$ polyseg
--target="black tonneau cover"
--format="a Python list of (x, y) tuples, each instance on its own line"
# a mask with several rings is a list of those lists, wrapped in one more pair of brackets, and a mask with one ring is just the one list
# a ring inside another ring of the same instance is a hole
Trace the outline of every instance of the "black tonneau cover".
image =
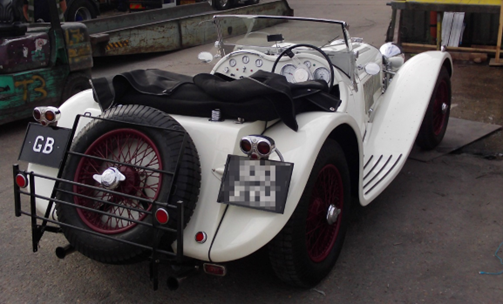
[(92, 80), (95, 98), (104, 110), (119, 104), (137, 104), (149, 106), (173, 114), (202, 117), (211, 117), (211, 111), (219, 108), (222, 118), (233, 119), (241, 118), (247, 121), (263, 120), (268, 121), (279, 118), (290, 128), (297, 131), (298, 127), (295, 117), (298, 113), (309, 111), (335, 111), (340, 104), (340, 100), (327, 92), (328, 88), (325, 81), (310, 81), (294, 84), (289, 83), (284, 76), (269, 72), (258, 71), (248, 77), (237, 80), (230, 80), (224, 76), (202, 73), (193, 77), (161, 70), (136, 70), (124, 73), (108, 78), (100, 78)]

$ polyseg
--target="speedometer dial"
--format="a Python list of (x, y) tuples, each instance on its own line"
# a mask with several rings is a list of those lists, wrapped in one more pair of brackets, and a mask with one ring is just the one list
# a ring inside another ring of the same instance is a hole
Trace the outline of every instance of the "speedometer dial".
[(325, 80), (328, 84), (330, 80), (330, 73), (328, 69), (323, 67), (319, 67), (321, 68), (316, 69), (314, 73), (314, 79), (320, 79)]
[(285, 76), (288, 82), (293, 83), (297, 82), (295, 80), (294, 74), (296, 70), (296, 68), (295, 66), (291, 64), (288, 64), (284, 66), (283, 67), (281, 70), (281, 75)]

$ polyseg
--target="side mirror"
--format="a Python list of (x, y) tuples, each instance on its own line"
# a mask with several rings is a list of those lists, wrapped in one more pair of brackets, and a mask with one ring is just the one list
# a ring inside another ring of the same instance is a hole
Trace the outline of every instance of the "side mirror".
[(211, 53), (207, 52), (202, 52), (198, 54), (198, 59), (204, 63), (210, 63), (213, 59), (213, 55)]
[(379, 65), (373, 62), (369, 62), (364, 68), (365, 72), (371, 75), (377, 75), (380, 71), (381, 70)]

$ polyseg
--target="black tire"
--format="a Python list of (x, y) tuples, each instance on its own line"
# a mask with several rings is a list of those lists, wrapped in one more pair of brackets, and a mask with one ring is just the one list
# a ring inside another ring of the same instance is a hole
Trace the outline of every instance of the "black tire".
[[(268, 245), (270, 260), (275, 273), (282, 281), (297, 287), (310, 288), (316, 285), (327, 276), (335, 264), (341, 250), (349, 222), (351, 198), (349, 169), (343, 151), (337, 142), (329, 139), (322, 148), (317, 158), (299, 203), (292, 216), (279, 234)], [(341, 212), (330, 219), (335, 222), (331, 224), (327, 221), (329, 206), (334, 206)], [(321, 198), (330, 195), (335, 199), (329, 200)], [(312, 229), (313, 225), (317, 229)]]
[[(179, 201), (184, 201), (184, 220), (186, 226), (192, 215), (198, 198), (201, 177), (199, 160), (195, 146), (187, 133), (186, 143), (178, 169), (178, 173), (173, 185), (174, 193), (169, 197), (170, 177), (155, 170), (174, 172), (184, 135), (183, 132), (174, 132), (169, 130), (183, 131), (183, 127), (175, 120), (163, 112), (149, 107), (136, 105), (128, 105), (109, 109), (102, 114), (103, 118), (129, 123), (134, 123), (163, 128), (157, 129), (99, 120), (95, 119), (82, 130), (72, 145), (71, 150), (129, 164), (134, 164), (149, 168), (144, 169), (118, 164), (114, 162), (69, 155), (62, 175), (64, 179), (90, 185), (101, 186), (93, 178), (93, 174), (101, 174), (105, 168), (117, 167), (126, 177), (114, 191), (174, 205)], [(59, 221), (89, 231), (93, 231), (118, 239), (149, 246), (153, 245), (153, 232), (151, 227), (126, 220), (121, 220), (107, 214), (122, 216), (149, 224), (153, 222), (153, 217), (141, 210), (152, 211), (152, 204), (118, 195), (111, 195), (62, 182), (57, 196), (60, 200), (107, 212), (105, 215), (61, 203), (56, 205)], [(108, 239), (82, 231), (62, 226), (63, 233), (73, 247), (88, 257), (101, 262), (117, 264), (135, 262), (142, 259), (149, 252), (139, 247)], [(177, 228), (177, 213), (168, 208), (170, 219), (167, 226), (171, 228)], [(168, 246), (177, 237), (166, 234), (162, 244)], [(142, 211), (130, 212), (123, 208), (126, 204)], [(116, 206), (94, 200), (94, 198), (114, 202)], [(84, 194), (90, 198), (74, 195), (72, 193)]]
[(251, 5), (260, 3), (259, 2), (259, 0), (249, 0), (244, 3), (247, 5)]
[(69, 4), (67, 9), (65, 13), (65, 21), (79, 21), (77, 22), (93, 19), (97, 17), (97, 10), (92, 3), (88, 0), (72, 0)]
[(215, 9), (218, 10), (226, 10), (232, 8), (234, 5), (234, 0), (212, 0), (212, 4)]
[(61, 102), (63, 102), (74, 95), (84, 90), (91, 88), (90, 81), (89, 83), (90, 77), (83, 73), (70, 73), (66, 81), (61, 98)]
[(0, 0), (0, 23), (2, 26), (1, 25), (0, 29), (6, 27), (7, 24), (10, 24), (15, 21), (15, 11), (14, 7), (13, 2), (12, 0)]
[(424, 150), (431, 150), (438, 146), (443, 139), (446, 131), (449, 119), (451, 103), (451, 83), (450, 76), (446, 68), (442, 67), (436, 82), (434, 90), (432, 95), (415, 143)]

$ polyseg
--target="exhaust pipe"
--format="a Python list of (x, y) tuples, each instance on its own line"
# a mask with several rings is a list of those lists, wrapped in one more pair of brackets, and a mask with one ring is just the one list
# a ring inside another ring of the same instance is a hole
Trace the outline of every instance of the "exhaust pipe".
[(179, 277), (170, 276), (167, 280), (167, 286), (169, 290), (174, 291), (178, 289), (181, 283), (186, 277), (181, 278)]
[(59, 259), (63, 259), (68, 255), (74, 252), (75, 250), (75, 248), (69, 244), (64, 247), (57, 247), (55, 251), (56, 255)]
[(191, 276), (195, 274), (196, 274), (200, 267), (196, 266), (191, 266), (193, 267), (186, 268), (182, 270), (176, 271), (174, 276), (169, 276), (167, 280), (167, 286), (169, 290), (173, 291), (178, 289), (182, 281)]

